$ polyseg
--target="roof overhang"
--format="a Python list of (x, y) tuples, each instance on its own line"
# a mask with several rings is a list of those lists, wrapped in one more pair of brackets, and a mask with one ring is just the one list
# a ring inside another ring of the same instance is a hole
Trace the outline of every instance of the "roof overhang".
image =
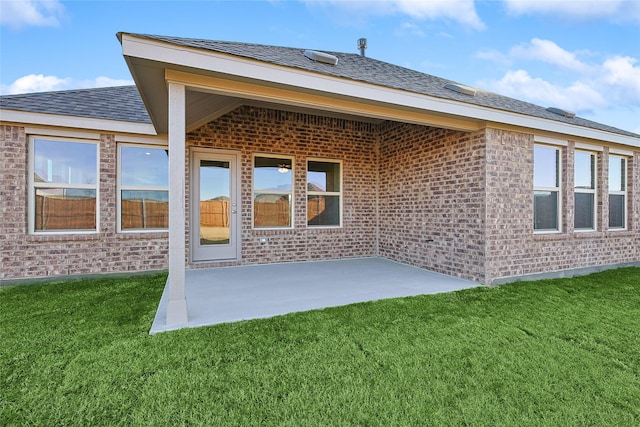
[(21, 111), (5, 109), (0, 109), (0, 120), (5, 123), (28, 124), (33, 125), (59, 127), (116, 133), (147, 135), (156, 136), (156, 130), (152, 124), (83, 117)]
[(322, 115), (336, 115), (368, 121), (390, 120), (467, 131), (479, 130), (491, 125), (512, 126), (533, 133), (541, 131), (581, 139), (602, 141), (629, 146), (640, 147), (640, 138), (633, 137), (537, 117), (465, 103), (318, 73), (217, 52), (187, 47), (125, 33), (119, 33), (123, 54), (158, 133), (163, 134), (168, 132), (168, 81), (184, 84), (187, 89), (187, 130), (192, 129), (241, 105), (258, 103), (276, 108), (303, 110)]

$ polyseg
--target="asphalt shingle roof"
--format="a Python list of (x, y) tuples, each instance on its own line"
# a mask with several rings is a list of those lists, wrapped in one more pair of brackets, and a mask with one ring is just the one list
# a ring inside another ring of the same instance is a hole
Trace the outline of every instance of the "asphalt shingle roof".
[(156, 40), (176, 45), (223, 53), (318, 73), (431, 96), (526, 115), (629, 136), (638, 137), (637, 134), (578, 117), (571, 118), (552, 113), (544, 107), (479, 89), (474, 97), (455, 92), (444, 87), (447, 83), (460, 84), (453, 81), (388, 63), (354, 53), (348, 53), (321, 51), (338, 57), (338, 65), (332, 66), (313, 61), (302, 55), (305, 49), (234, 42), (230, 42), (141, 34), (132, 34), (136, 36)]
[(121, 86), (115, 87), (71, 90), (0, 96), (0, 109), (13, 110), (27, 112), (66, 115), (70, 116), (123, 121), (141, 123), (152, 123), (136, 86)]
[[(478, 89), (475, 96), (465, 95), (445, 88), (445, 85), (456, 82), (363, 56), (356, 53), (326, 52), (337, 57), (339, 62), (334, 66), (313, 61), (302, 55), (305, 49), (252, 44), (141, 34), (131, 34), (135, 36), (182, 46), (231, 55), (341, 78), (462, 102), (469, 104), (536, 117), (633, 137), (640, 135), (578, 117), (570, 118), (553, 113), (541, 106)], [(152, 123), (135, 85), (104, 88), (1, 96), (0, 109), (76, 116), (144, 123)]]

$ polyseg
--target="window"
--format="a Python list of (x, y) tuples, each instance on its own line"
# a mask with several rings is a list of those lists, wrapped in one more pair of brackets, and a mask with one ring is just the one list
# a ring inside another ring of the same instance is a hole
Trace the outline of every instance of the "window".
[(97, 231), (98, 153), (98, 143), (89, 141), (68, 140), (40, 137), (31, 137), (30, 143), (29, 202), (30, 206), (28, 218), (30, 232)]
[(281, 157), (269, 157), (255, 156), (254, 161), (253, 192), (253, 224), (255, 228), (291, 228), (293, 224), (292, 220), (293, 198), (293, 158)]
[(553, 232), (560, 231), (560, 156), (561, 150), (559, 148), (543, 145), (534, 145), (534, 231), (541, 232)]
[(626, 211), (627, 207), (626, 178), (627, 163), (625, 157), (613, 156), (609, 156), (609, 176), (608, 180), (609, 184), (609, 229), (626, 229)]
[(575, 150), (574, 173), (574, 230), (594, 230), (596, 221), (596, 157), (595, 153)]
[(337, 227), (341, 226), (341, 162), (335, 161), (308, 160), (307, 173), (307, 226)]
[(168, 153), (166, 149), (150, 146), (129, 145), (121, 144), (119, 148), (119, 161), (118, 190), (119, 204), (118, 227), (119, 231), (163, 230), (168, 228)]

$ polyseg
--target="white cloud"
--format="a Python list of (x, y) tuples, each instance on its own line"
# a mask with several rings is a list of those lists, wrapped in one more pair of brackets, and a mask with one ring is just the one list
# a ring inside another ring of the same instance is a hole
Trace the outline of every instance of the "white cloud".
[(129, 85), (134, 84), (132, 80), (114, 79), (102, 76), (92, 80), (75, 80), (71, 78), (60, 78), (56, 76), (46, 76), (42, 74), (31, 74), (19, 78), (9, 85), (0, 85), (0, 94), (5, 95), (27, 93), (89, 88), (114, 86)]
[(414, 24), (416, 23), (404, 22), (394, 33), (398, 36), (403, 36), (407, 35), (411, 36), (424, 37), (427, 35), (426, 34), (419, 25)]
[(558, 107), (574, 111), (581, 111), (604, 107), (607, 103), (606, 99), (597, 91), (583, 82), (577, 81), (567, 86), (555, 84), (538, 77), (533, 77), (525, 70), (520, 69), (515, 71), (509, 71), (498, 81), (482, 82), (481, 86), (489, 87), (496, 92), (519, 99), (523, 99), (540, 105)]
[(5, 25), (13, 29), (19, 29), (30, 26), (60, 26), (60, 19), (64, 13), (64, 7), (59, 0), (0, 0), (0, 25)]
[(602, 81), (609, 87), (618, 91), (617, 96), (621, 99), (626, 99), (630, 102), (640, 104), (640, 65), (637, 65), (639, 60), (629, 57), (624, 57), (616, 56), (605, 61), (602, 66)]
[(474, 0), (434, 0), (426, 1), (404, 0), (397, 0), (392, 1), (399, 11), (417, 19), (427, 19), (432, 20), (440, 18), (450, 19), (477, 30), (484, 29), (485, 25), (481, 20), (476, 12)]
[(360, 1), (338, 0), (302, 0), (308, 4), (318, 6), (328, 5), (338, 7), (359, 16), (368, 15), (380, 16), (382, 15), (401, 14), (417, 20), (426, 20), (447, 19), (476, 30), (484, 29), (485, 25), (476, 12), (474, 0), (431, 0), (427, 1), (407, 0), (376, 0)]
[(506, 55), (496, 50), (492, 49), (484, 49), (475, 53), (474, 56), (476, 58), (490, 61), (499, 64), (509, 66), (512, 62), (510, 58)]
[(552, 41), (535, 38), (528, 43), (523, 43), (512, 48), (510, 52), (510, 56), (518, 59), (535, 60), (545, 62), (566, 69), (582, 73), (590, 73), (590, 66), (578, 60), (576, 54), (565, 50)]
[(538, 14), (553, 15), (572, 18), (583, 19), (609, 19), (620, 22), (631, 21), (631, 22), (640, 23), (640, 2), (637, 0), (503, 0), (505, 4), (507, 11), (515, 15), (532, 14)]
[[(624, 111), (628, 121), (626, 126), (618, 126), (635, 132), (640, 125), (640, 115), (633, 116), (640, 110), (640, 60), (627, 56), (610, 56), (599, 61), (594, 58), (602, 57), (591, 52), (568, 52), (550, 40), (534, 39), (530, 42), (515, 46), (506, 53), (491, 50), (477, 52), (475, 57), (517, 68), (508, 70), (500, 79), (486, 80), (478, 82), (478, 86), (512, 97), (521, 99), (544, 106), (552, 106), (570, 110), (586, 117), (593, 117), (596, 112), (604, 117), (613, 117), (613, 114), (605, 115), (607, 111)], [(550, 65), (536, 75), (532, 75), (521, 62), (523, 61), (543, 63)], [(552, 80), (567, 77), (571, 80), (567, 81)], [(587, 59), (580, 59), (581, 54)]]

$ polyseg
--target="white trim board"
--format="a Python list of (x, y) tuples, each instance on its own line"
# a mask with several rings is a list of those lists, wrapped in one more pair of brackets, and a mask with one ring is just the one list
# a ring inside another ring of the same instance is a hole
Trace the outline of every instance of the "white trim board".
[(109, 133), (126, 133), (148, 135), (156, 136), (156, 131), (152, 124), (148, 123), (141, 123), (83, 117), (29, 112), (2, 109), (0, 112), (0, 121), (23, 124), (81, 129), (101, 131)]

